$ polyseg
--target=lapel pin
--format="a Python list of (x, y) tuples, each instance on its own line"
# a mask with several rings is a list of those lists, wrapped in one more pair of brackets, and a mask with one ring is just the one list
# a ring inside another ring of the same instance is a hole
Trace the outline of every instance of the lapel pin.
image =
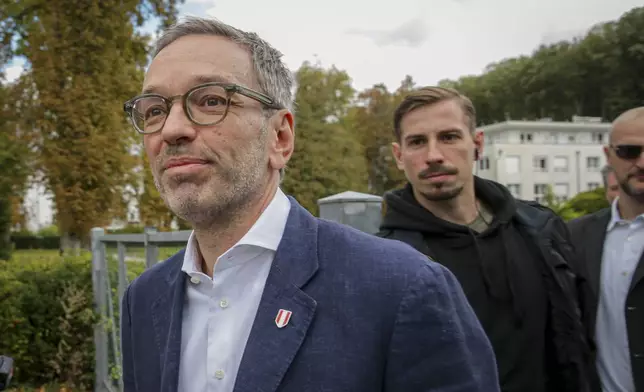
[(278, 328), (282, 328), (286, 326), (289, 323), (292, 313), (291, 311), (283, 309), (280, 309), (277, 314), (276, 319), (275, 317), (275, 322)]

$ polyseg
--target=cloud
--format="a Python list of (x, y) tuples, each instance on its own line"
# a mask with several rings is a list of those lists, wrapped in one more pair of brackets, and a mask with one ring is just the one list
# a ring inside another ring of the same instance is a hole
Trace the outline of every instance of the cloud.
[(420, 19), (412, 19), (390, 30), (353, 29), (346, 30), (347, 34), (362, 36), (366, 37), (374, 41), (376, 45), (382, 47), (386, 46), (399, 45), (417, 48), (426, 42), (429, 37), (429, 30), (424, 21)]

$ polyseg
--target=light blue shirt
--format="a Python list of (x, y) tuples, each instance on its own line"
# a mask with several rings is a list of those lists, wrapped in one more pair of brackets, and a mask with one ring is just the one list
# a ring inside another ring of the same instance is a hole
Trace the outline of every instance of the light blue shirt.
[(182, 271), (189, 275), (186, 291), (183, 313), (181, 341), (181, 353), (178, 392), (232, 392), (243, 354), (259, 305), (273, 259), (283, 234), (290, 209), (290, 201), (279, 188), (272, 201), (256, 222), (241, 240), (218, 258), (214, 268), (213, 277), (203, 274), (201, 267), (201, 256), (193, 232), (189, 239), (184, 257)]
[(600, 288), (600, 295), (596, 322), (597, 362), (598, 371), (604, 392), (635, 392), (632, 370), (626, 322), (626, 301), (633, 276), (644, 248), (644, 214), (637, 217), (632, 221), (622, 220), (617, 207), (617, 198), (611, 205), (611, 219), (607, 227), (607, 233), (603, 249)]

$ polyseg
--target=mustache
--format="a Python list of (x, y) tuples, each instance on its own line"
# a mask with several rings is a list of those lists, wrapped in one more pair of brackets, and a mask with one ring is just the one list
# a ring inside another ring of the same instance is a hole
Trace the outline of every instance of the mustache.
[(627, 178), (630, 178), (638, 176), (644, 176), (644, 169), (639, 168), (632, 172), (627, 175)]
[(156, 168), (162, 168), (166, 161), (171, 158), (182, 157), (189, 157), (199, 159), (210, 162), (216, 162), (216, 154), (208, 149), (204, 148), (201, 148), (196, 151), (194, 151), (186, 145), (168, 145), (156, 158)]
[(418, 175), (420, 179), (426, 179), (433, 176), (440, 174), (445, 175), (454, 175), (458, 173), (457, 169), (451, 167), (447, 167), (440, 164), (434, 164), (436, 165), (431, 165), (425, 169), (421, 171)]

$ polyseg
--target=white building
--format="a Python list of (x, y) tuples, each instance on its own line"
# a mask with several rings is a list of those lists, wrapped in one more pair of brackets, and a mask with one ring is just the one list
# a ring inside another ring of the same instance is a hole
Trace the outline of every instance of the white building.
[(607, 142), (611, 123), (602, 123), (600, 118), (575, 117), (572, 122), (554, 122), (547, 119), (539, 121), (508, 121), (482, 127), (484, 138), (483, 154), (475, 168), (475, 172), (478, 176), (496, 181), (506, 186), (517, 198), (540, 201), (546, 190), (548, 185), (552, 186), (554, 194), (561, 200), (569, 199), (578, 193), (602, 186), (601, 169), (606, 162), (603, 147)]

